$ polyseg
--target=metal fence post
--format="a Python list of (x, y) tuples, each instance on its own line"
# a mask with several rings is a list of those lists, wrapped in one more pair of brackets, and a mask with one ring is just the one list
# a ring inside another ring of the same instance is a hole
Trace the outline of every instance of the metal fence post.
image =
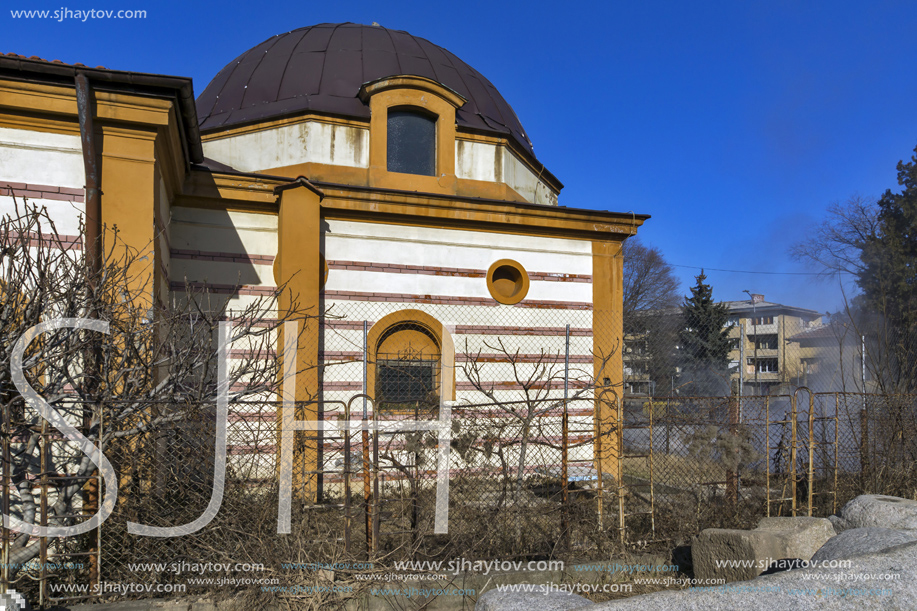
[[(2, 493), (2, 507), (3, 515), (10, 515), (11, 461), (10, 443), (11, 435), (11, 404), (3, 406), (2, 418)], [(11, 531), (3, 526), (2, 531), (2, 567), (0, 567), (0, 592), (5, 594), (9, 585), (10, 553), (10, 543)]]
[(809, 456), (808, 477), (808, 515), (810, 518), (813, 514), (815, 476), (815, 427), (814, 398), (813, 394), (809, 391), (809, 413), (808, 424), (809, 428), (808, 435), (808, 452)]
[(562, 446), (561, 467), (562, 489), (562, 525), (565, 550), (570, 550), (570, 539), (568, 474), (568, 439), (569, 421), (568, 406), (569, 372), (570, 324), (566, 324), (565, 333), (565, 353), (564, 376), (564, 392), (562, 422)]
[(797, 509), (797, 481), (796, 477), (797, 443), (797, 395), (795, 392), (791, 398), (791, 424), (790, 463), (791, 497), (791, 514), (795, 518)]

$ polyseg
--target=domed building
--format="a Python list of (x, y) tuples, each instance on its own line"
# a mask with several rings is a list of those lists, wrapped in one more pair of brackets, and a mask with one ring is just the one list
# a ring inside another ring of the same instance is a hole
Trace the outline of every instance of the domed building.
[[(230, 61), (196, 98), (189, 78), (118, 71), (0, 54), (0, 204), (8, 211), (15, 194), (46, 205), (60, 220), (58, 228), (79, 240), (79, 215), (85, 215), (87, 234), (117, 225), (121, 239), (151, 257), (152, 277), (140, 279), (151, 300), (165, 303), (190, 287), (204, 288), (240, 306), (285, 285), (280, 307), (304, 306), (319, 315), (305, 321), (296, 354), (301, 369), (295, 397), (307, 403), (306, 420), (327, 416), (364, 390), (379, 413), (397, 413), (416, 403), (513, 401), (535, 387), (519, 374), (547, 362), (562, 365), (569, 337), (569, 361), (579, 370), (581, 385), (621, 386), (622, 243), (648, 216), (559, 206), (562, 184), (537, 158), (530, 137), (507, 101), (484, 75), (447, 50), (403, 31), (347, 23), (314, 25), (274, 36)], [(469, 363), (488, 362), (490, 378), (475, 377)], [(598, 419), (615, 418), (600, 406)], [(590, 408), (579, 415), (587, 422), (594, 416)]]

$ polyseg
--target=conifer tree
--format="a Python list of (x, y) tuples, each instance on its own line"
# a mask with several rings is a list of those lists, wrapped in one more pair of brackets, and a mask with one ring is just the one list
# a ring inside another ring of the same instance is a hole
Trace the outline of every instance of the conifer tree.
[(680, 377), (683, 385), (693, 381), (692, 386), (686, 386), (686, 390), (689, 394), (700, 395), (716, 395), (728, 392), (729, 386), (729, 354), (733, 347), (734, 340), (728, 338), (733, 325), (729, 324), (729, 309), (723, 304), (718, 304), (713, 301), (712, 287), (705, 283), (706, 277), (702, 270), (696, 278), (697, 283), (691, 290), (691, 296), (685, 298), (683, 306), (683, 327), (679, 334), (682, 369)]
[(917, 147), (909, 163), (898, 162), (898, 184), (904, 188), (901, 193), (886, 192), (878, 201), (878, 231), (864, 243), (860, 257), (863, 264), (857, 280), (862, 292), (862, 309), (880, 317), (884, 323), (881, 335), (892, 364), (885, 372), (891, 379), (882, 380), (901, 390), (911, 391), (917, 387)]

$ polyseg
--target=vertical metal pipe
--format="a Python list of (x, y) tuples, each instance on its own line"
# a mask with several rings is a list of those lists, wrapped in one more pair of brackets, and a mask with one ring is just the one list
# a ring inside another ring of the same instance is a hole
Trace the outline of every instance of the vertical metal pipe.
[(567, 323), (565, 330), (565, 359), (564, 382), (564, 395), (565, 403), (568, 397), (569, 377), (570, 336), (570, 325)]
[(562, 445), (561, 468), (562, 490), (562, 527), (566, 551), (570, 549), (569, 524), (569, 493), (568, 470), (568, 456), (569, 452), (568, 441), (569, 420), (568, 409), (569, 363), (570, 325), (567, 323), (565, 331), (565, 354), (564, 377), (564, 394), (562, 420)]
[(814, 396), (810, 391), (809, 394), (808, 443), (808, 458), (809, 462), (808, 469), (808, 511), (807, 513), (810, 518), (813, 514), (814, 490), (814, 464), (815, 442), (815, 429)]
[(746, 343), (746, 337), (745, 326), (743, 323), (740, 327), (740, 349), (739, 372), (739, 396), (744, 397), (744, 378), (746, 374), (746, 359), (745, 355)]
[[(103, 259), (101, 191), (101, 171), (97, 153), (92, 104), (92, 89), (88, 79), (84, 73), (76, 73), (75, 87), (85, 179), (85, 224), (83, 245), (87, 270), (89, 291), (94, 293), (101, 274)], [(98, 370), (102, 359), (100, 343), (94, 339), (90, 344), (85, 355), (86, 382), (84, 386), (85, 398), (92, 400), (98, 387)], [(85, 513), (94, 514), (98, 508), (101, 481), (97, 469), (92, 475), (97, 479), (88, 481), (86, 502), (83, 509)], [(99, 545), (90, 550), (90, 581), (100, 582), (99, 569), (95, 554), (101, 554)], [(93, 409), (83, 406), (83, 433), (88, 435), (92, 424)], [(85, 316), (96, 319), (95, 298), (89, 297), (90, 309)], [(98, 541), (100, 534), (97, 530), (94, 538)]]
[(790, 447), (791, 451), (790, 462), (791, 496), (791, 512), (793, 517), (796, 517), (797, 505), (797, 489), (796, 470), (797, 448), (797, 393), (794, 393), (791, 401), (791, 442)]
[(345, 554), (349, 554), (351, 550), (351, 531), (352, 527), (351, 506), (351, 484), (350, 480), (351, 462), (351, 451), (350, 406), (347, 402), (344, 407), (344, 422), (345, 426), (341, 428), (344, 435), (344, 461), (343, 465), (344, 473), (344, 500), (345, 530), (344, 534), (345, 542)]
[(839, 426), (838, 414), (839, 412), (839, 396), (835, 392), (834, 432), (834, 481), (833, 506), (832, 513), (837, 513), (838, 473), (838, 448)]
[(365, 532), (368, 558), (372, 555), (374, 547), (373, 536), (373, 520), (372, 501), (369, 433), (366, 426), (368, 417), (367, 400), (367, 363), (368, 359), (367, 334), (367, 321), (363, 320), (363, 406), (361, 434), (362, 440), (362, 453), (365, 513)]
[(86, 258), (93, 276), (102, 268), (102, 249), (101, 245), (102, 221), (100, 179), (100, 171), (95, 143), (91, 87), (85, 74), (79, 72), (75, 78), (77, 106), (86, 183), (85, 188), (85, 247)]
[(754, 393), (757, 397), (760, 393), (760, 389), (758, 379), (758, 342), (757, 327), (756, 306), (753, 302), (753, 330), (754, 336), (753, 343), (754, 341), (753, 348), (754, 354), (753, 358), (754, 364), (754, 378), (755, 388)]
[(765, 398), (765, 439), (766, 461), (766, 516), (771, 517), (771, 473), (771, 457), (770, 434), (770, 423), (769, 396)]
[(624, 500), (625, 489), (623, 480), (624, 460), (624, 443), (623, 428), (624, 422), (623, 403), (617, 395), (613, 394), (615, 401), (615, 405), (617, 416), (617, 429), (616, 433), (617, 451), (616, 461), (617, 465), (617, 487), (619, 514), (619, 526), (620, 540), (623, 545), (626, 541), (626, 530)]
[[(48, 527), (48, 474), (50, 467), (48, 463), (48, 457), (50, 453), (48, 425), (48, 421), (43, 418), (40, 437), (41, 442), (40, 451), (40, 526)], [(48, 601), (48, 577), (47, 573), (48, 559), (48, 537), (39, 537), (39, 604), (42, 608)]]
[(653, 437), (654, 421), (654, 407), (652, 398), (650, 399), (649, 428), (649, 449), (648, 460), (649, 478), (650, 500), (650, 514), (652, 538), (655, 539), (655, 516), (654, 473), (654, 441)]
[(374, 555), (378, 551), (379, 547), (380, 517), (381, 505), (379, 475), (378, 416), (378, 411), (374, 406), (373, 414), (374, 432), (372, 438), (372, 450), (373, 458), (372, 463), (373, 495), (372, 528), (372, 540), (373, 546), (372, 551)]
[[(374, 402), (372, 418), (374, 425), (374, 431), (372, 437), (372, 487), (371, 499), (372, 503), (371, 522), (368, 526), (371, 530), (371, 552), (374, 556), (379, 547), (379, 536), (381, 504), (379, 486), (379, 461), (378, 434), (378, 412)], [(364, 320), (364, 387), (368, 387), (367, 367), (368, 359), (368, 342), (367, 321)], [(366, 402), (364, 398), (364, 421), (366, 417)]]
[[(11, 405), (7, 404), (3, 409), (2, 416), (2, 494), (2, 509), (4, 517), (10, 515), (10, 509), (11, 465), (10, 439), (11, 435)], [(3, 526), (2, 531), (2, 564), (0, 576), (0, 592), (5, 594), (9, 585), (10, 539), (12, 532)]]

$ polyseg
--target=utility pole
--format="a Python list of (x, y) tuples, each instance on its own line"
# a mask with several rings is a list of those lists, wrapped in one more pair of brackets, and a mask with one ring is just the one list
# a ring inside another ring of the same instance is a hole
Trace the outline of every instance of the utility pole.
[(744, 378), (747, 372), (746, 369), (745, 347), (746, 341), (745, 325), (743, 323), (740, 328), (740, 358), (739, 360), (740, 364), (739, 369), (739, 396), (744, 398)]
[(758, 341), (756, 327), (757, 327), (756, 306), (756, 298), (747, 290), (743, 290), (749, 295), (753, 308), (753, 319), (754, 353), (753, 359), (754, 363), (754, 375), (755, 395), (760, 395), (758, 381), (758, 370), (757, 355)]

